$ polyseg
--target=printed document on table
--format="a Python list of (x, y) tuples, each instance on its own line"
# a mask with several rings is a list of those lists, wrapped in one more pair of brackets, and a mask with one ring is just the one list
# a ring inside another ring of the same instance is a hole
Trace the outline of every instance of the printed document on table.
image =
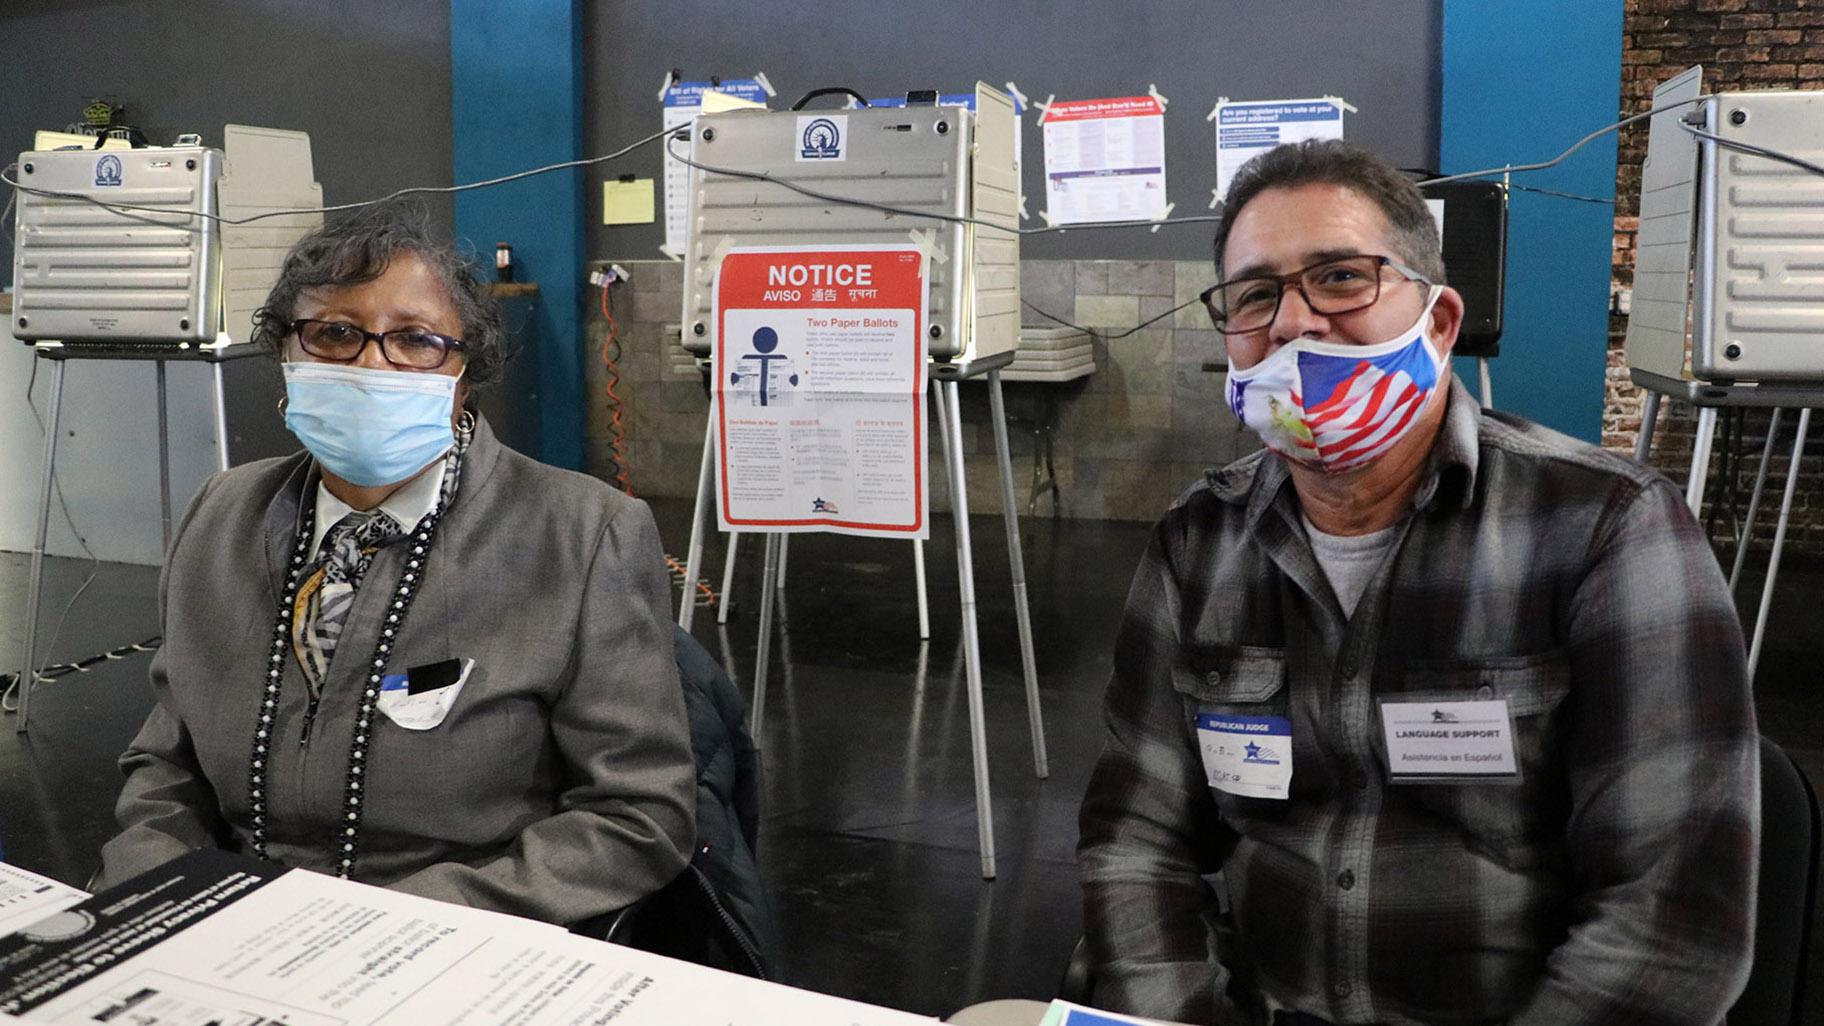
[(1225, 196), (1235, 175), (1248, 160), (1279, 145), (1311, 139), (1342, 139), (1346, 103), (1337, 97), (1298, 100), (1252, 101), (1219, 101), (1214, 110), (1218, 200)]
[(1048, 219), (1055, 225), (1164, 218), (1168, 207), (1165, 170), (1163, 126), (1164, 107), (1157, 97), (1151, 96), (1054, 102), (1042, 116)]
[(44, 1023), (129, 1023), (133, 1026), (396, 1026), (656, 1026), (680, 1023), (741, 1026), (788, 1022), (813, 1026), (894, 1026), (930, 1020), (762, 982), (573, 935), (556, 926), (435, 901), (298, 870), (286, 872), (241, 857), (206, 851), (188, 856), (62, 914), (68, 918), (51, 930), (0, 940), (0, 1012)]
[(29, 924), (77, 903), (88, 897), (88, 893), (12, 865), (0, 864), (0, 937), (10, 934)]

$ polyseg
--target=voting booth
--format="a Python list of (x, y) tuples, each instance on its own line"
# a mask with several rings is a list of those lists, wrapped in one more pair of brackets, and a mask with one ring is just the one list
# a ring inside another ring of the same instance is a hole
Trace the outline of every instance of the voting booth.
[(1824, 313), (1810, 268), (1816, 264), (1816, 226), (1824, 209), (1824, 180), (1813, 171), (1824, 155), (1824, 90), (1776, 90), (1703, 94), (1701, 65), (1663, 82), (1655, 91), (1642, 184), (1635, 276), (1625, 355), (1631, 381), (1646, 390), (1635, 457), (1647, 460), (1663, 395), (1692, 403), (1699, 411), (1685, 498), (1695, 515), (1702, 509), (1719, 409), (1772, 408), (1769, 426), (1730, 579), (1732, 591), (1742, 569), (1769, 471), (1772, 447), (1784, 410), (1798, 409), (1798, 424), (1748, 662), (1750, 676), (1758, 665), (1812, 411), (1824, 406)]
[(981, 375), (988, 380), (1036, 775), (1048, 775), (999, 371), (1013, 361), (1020, 336), (1017, 122), (1012, 98), (978, 82), (972, 108), (931, 104), (827, 110), (733, 110), (699, 116), (688, 129), (690, 177), (681, 319), (683, 347), (711, 369), (712, 390), (679, 623), (689, 629), (701, 566), (704, 523), (713, 492), (718, 525), (730, 533), (723, 610), (739, 531), (766, 534), (753, 719), (756, 736), (765, 712), (775, 585), (783, 578), (786, 538), (798, 531), (829, 531), (913, 540), (922, 637), (929, 637), (923, 553), (928, 521), (926, 392), (931, 394), (955, 520), (982, 875), (995, 876), (979, 638), (962, 448), (959, 379)]

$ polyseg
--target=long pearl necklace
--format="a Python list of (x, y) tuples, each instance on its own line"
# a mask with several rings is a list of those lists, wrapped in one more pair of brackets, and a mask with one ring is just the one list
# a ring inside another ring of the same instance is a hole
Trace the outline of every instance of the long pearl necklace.
[[(440, 497), (435, 507), (416, 525), (409, 538), (411, 549), (389, 603), (379, 639), (369, 665), (367, 678), (358, 708), (344, 794), (337, 871), (338, 877), (350, 878), (358, 852), (364, 792), (363, 779), (373, 717), (385, 669), (396, 635), (402, 630), (413, 599), (422, 582), (424, 566), (448, 497)], [(255, 856), (267, 860), (265, 799), (268, 756), (277, 715), (294, 601), (311, 553), (316, 504), (305, 501), (274, 628), (262, 701), (254, 732), (249, 775), (249, 807), (252, 823), (252, 851)], [(459, 467), (450, 467), (445, 473), (459, 472)]]

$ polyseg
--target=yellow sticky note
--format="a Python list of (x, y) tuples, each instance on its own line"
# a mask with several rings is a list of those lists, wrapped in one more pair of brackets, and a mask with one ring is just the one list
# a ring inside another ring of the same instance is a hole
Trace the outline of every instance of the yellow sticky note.
[(655, 202), (654, 181), (650, 178), (642, 178), (627, 182), (612, 180), (603, 182), (603, 225), (648, 224), (655, 222)]

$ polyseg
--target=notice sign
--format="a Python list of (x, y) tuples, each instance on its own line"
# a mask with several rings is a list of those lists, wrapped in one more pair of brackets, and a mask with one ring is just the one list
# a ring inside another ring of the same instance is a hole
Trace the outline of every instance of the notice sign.
[(1212, 113), (1216, 134), (1217, 177), (1216, 193), (1218, 201), (1225, 196), (1235, 175), (1248, 160), (1279, 145), (1310, 139), (1341, 139), (1343, 135), (1343, 114), (1348, 105), (1337, 97), (1313, 99), (1251, 102), (1219, 101)]
[(1160, 219), (1167, 213), (1163, 131), (1164, 106), (1151, 95), (1125, 98), (1053, 102), (1042, 116), (1046, 179), (1047, 220), (1055, 224)]
[(902, 246), (734, 248), (724, 258), (716, 279), (714, 352), (719, 524), (724, 531), (815, 531), (921, 539), (929, 536), (925, 417), (927, 282), (924, 256), (915, 245)]

